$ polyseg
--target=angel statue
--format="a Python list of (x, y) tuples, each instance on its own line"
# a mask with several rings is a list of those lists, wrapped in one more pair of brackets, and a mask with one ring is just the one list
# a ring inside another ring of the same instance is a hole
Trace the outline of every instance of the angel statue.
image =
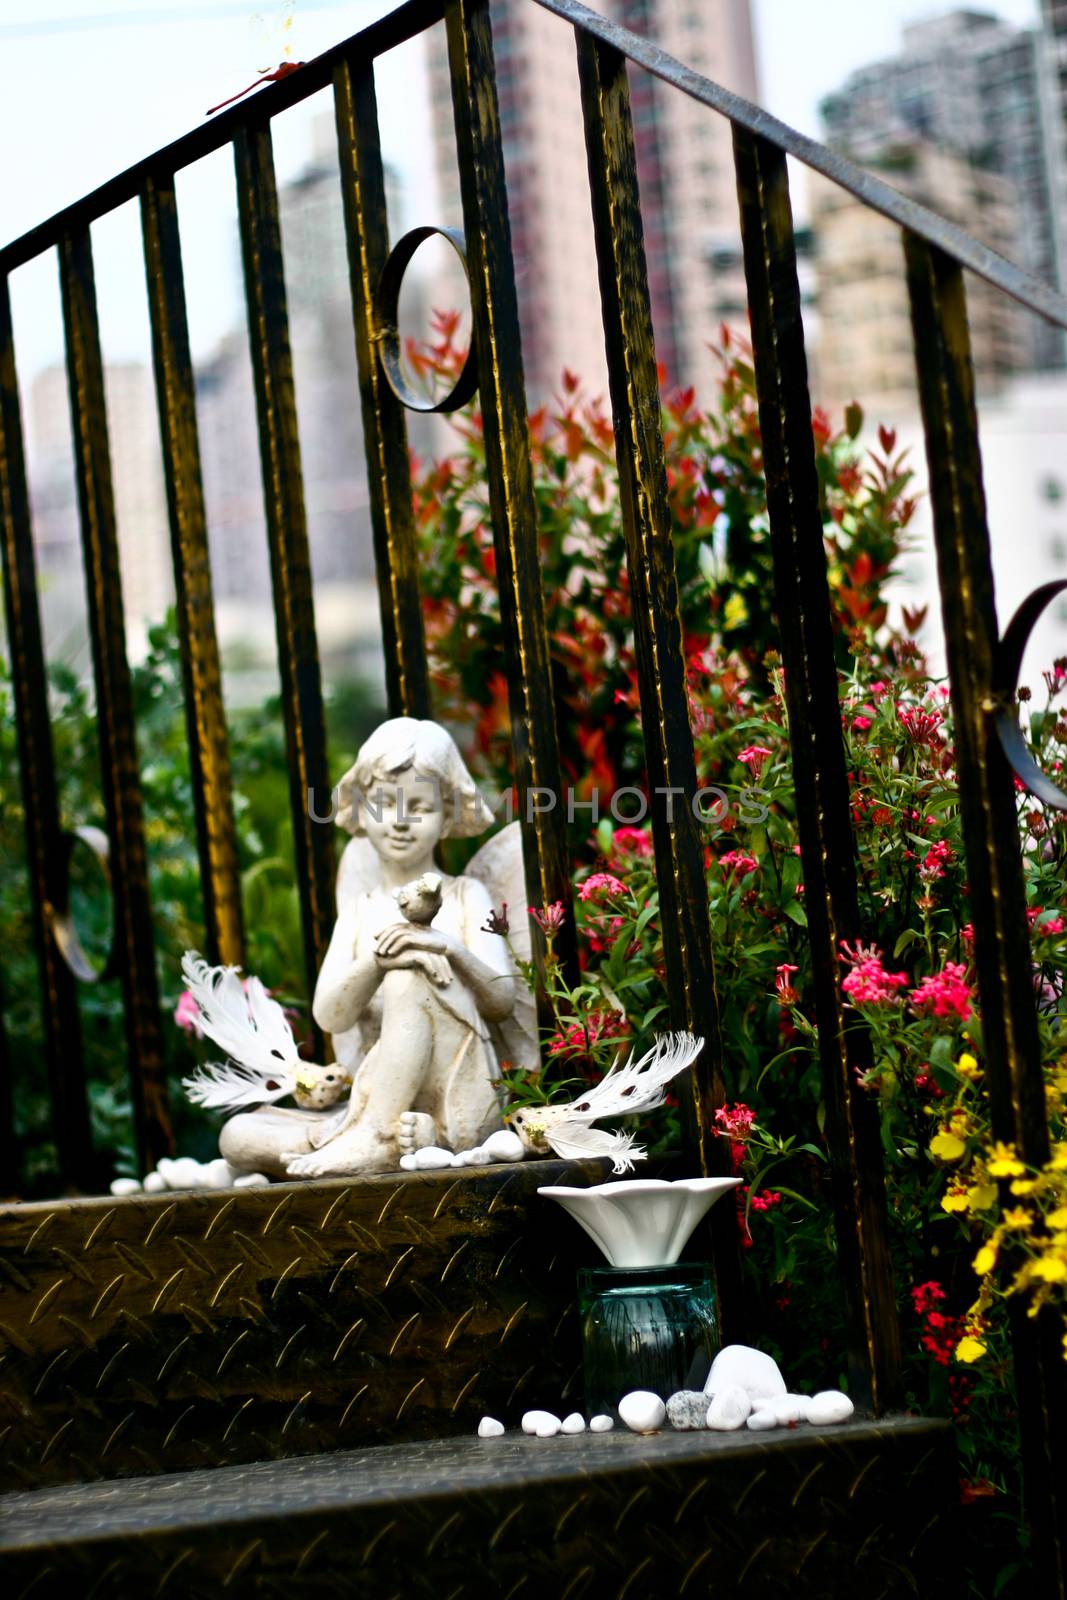
[[(220, 1151), (234, 1169), (276, 1177), (316, 1177), (394, 1172), (401, 1156), (431, 1145), (454, 1151), (476, 1147), (503, 1124), (499, 1061), (535, 1068), (539, 1060), (535, 1004), (511, 954), (530, 959), (530, 940), (519, 824), (513, 822), (484, 844), (461, 875), (448, 877), (435, 864), (434, 851), (441, 837), (477, 837), (494, 820), (447, 730), (432, 721), (401, 717), (386, 721), (368, 738), (339, 787), (336, 821), (353, 836), (343, 854), (337, 877), (337, 920), (315, 990), (312, 1015), (333, 1040), (336, 1068), (309, 1068), (296, 1060), (294, 1044), (276, 1036), (276, 1019), (253, 1007), (236, 974), (186, 960), (186, 978), (200, 1007), (204, 1032), (228, 1049), (230, 1064), (201, 1070), (186, 1086), (192, 1099), (223, 1109), (254, 1105), (232, 1117), (221, 1129)], [(501, 935), (493, 908), (503, 903), (524, 908), (512, 931), (512, 949)], [(328, 1102), (351, 1078), (351, 1093), (340, 1111)], [(288, 1092), (299, 1101), (294, 1109), (270, 1103)]]

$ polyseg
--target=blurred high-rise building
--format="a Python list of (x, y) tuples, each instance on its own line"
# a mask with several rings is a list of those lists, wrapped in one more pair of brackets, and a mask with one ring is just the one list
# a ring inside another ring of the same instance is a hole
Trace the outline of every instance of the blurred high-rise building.
[(1042, 0), (1042, 27), (1041, 72), (1042, 112), (1045, 129), (1045, 145), (1048, 155), (1057, 267), (1057, 281), (1062, 291), (1067, 291), (1067, 0)]
[[(900, 228), (841, 188), (812, 173), (809, 184), (820, 319), (818, 381), (813, 397), (824, 406), (838, 409), (853, 399), (887, 414), (914, 403), (916, 370)], [(963, 228), (1003, 255), (1018, 232), (1013, 186), (1003, 177), (979, 167), (947, 147), (914, 136), (883, 145), (864, 162), (898, 190)], [(997, 390), (1020, 366), (1025, 330), (1018, 304), (980, 279), (968, 275), (968, 317), (975, 367), (982, 393)]]
[[(578, 373), (592, 390), (604, 390), (606, 369), (573, 28), (525, 0), (490, 0), (501, 124), (526, 378), (532, 404), (557, 394), (564, 366)], [(637, 160), (657, 352), (671, 382), (707, 390), (712, 368), (707, 345), (716, 341), (722, 320), (744, 327), (745, 301), (730, 129), (726, 120), (634, 67), (630, 75)], [(599, 11), (651, 39), (698, 72), (750, 99), (758, 96), (749, 0), (604, 0)], [(462, 227), (449, 76), (443, 30), (431, 40), (430, 71), (436, 168), (442, 216), (434, 220)]]
[[(965, 159), (978, 170), (1004, 179), (1011, 187), (1016, 215), (1015, 233), (997, 248), (1044, 283), (1060, 282), (1047, 117), (1043, 112), (1046, 40), (1040, 31), (1017, 28), (988, 13), (961, 9), (905, 28), (901, 53), (853, 72), (839, 91), (821, 105), (829, 142), (869, 166), (903, 143), (922, 139)], [(1063, 335), (1039, 318), (1029, 317), (1019, 323), (1020, 346), (1016, 366), (1021, 370), (1046, 370), (1064, 364)]]

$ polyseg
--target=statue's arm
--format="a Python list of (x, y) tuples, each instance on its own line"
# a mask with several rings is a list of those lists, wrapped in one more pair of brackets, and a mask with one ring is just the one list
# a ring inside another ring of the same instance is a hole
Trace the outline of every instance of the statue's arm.
[(515, 1003), (515, 980), (511, 972), (503, 939), (499, 935), (486, 931), (484, 926), (493, 908), (488, 892), (479, 881), (467, 878), (464, 884), (464, 908), (467, 933), (465, 945), (447, 953), (452, 965), (472, 994), (482, 1016), (489, 1022), (501, 1021), (511, 1014)]
[(358, 1022), (381, 982), (382, 972), (373, 952), (361, 956), (357, 948), (358, 920), (353, 907), (339, 913), (330, 944), (317, 981), (312, 1009), (314, 1018), (319, 1027), (331, 1034), (346, 1031)]

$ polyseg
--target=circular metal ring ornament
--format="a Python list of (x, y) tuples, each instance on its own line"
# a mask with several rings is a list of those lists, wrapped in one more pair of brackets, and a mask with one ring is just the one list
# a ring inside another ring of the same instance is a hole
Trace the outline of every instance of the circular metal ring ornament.
[(112, 977), (117, 969), (113, 927), (110, 949), (103, 966), (94, 965), (80, 940), (70, 909), (70, 866), (74, 851), (81, 844), (88, 848), (102, 870), (110, 893), (112, 888), (110, 868), (110, 850), (108, 837), (101, 829), (91, 826), (82, 826), (61, 834), (62, 858), (59, 876), (62, 897), (61, 903), (52, 907), (50, 920), (53, 937), (64, 962), (75, 977), (83, 983), (92, 984)]
[(463, 233), (456, 230), (427, 225), (412, 230), (401, 238), (390, 253), (380, 276), (376, 299), (379, 358), (386, 380), (394, 394), (407, 409), (422, 413), (445, 413), (459, 410), (475, 396), (478, 386), (477, 362), (473, 332), (464, 366), (453, 388), (436, 403), (417, 392), (410, 384), (403, 368), (398, 322), (399, 297), (404, 274), (417, 249), (429, 238), (442, 237), (451, 245), (462, 264), (469, 291), (470, 284)]
[(996, 648), (993, 671), (993, 689), (998, 708), (995, 715), (995, 726), (1004, 754), (1021, 782), (1037, 798), (1050, 807), (1067, 811), (1067, 793), (1042, 771), (1029, 750), (1019, 722), (1017, 692), (1024, 653), (1034, 626), (1053, 599), (1067, 589), (1067, 580), (1060, 580), (1037, 587), (1018, 607)]

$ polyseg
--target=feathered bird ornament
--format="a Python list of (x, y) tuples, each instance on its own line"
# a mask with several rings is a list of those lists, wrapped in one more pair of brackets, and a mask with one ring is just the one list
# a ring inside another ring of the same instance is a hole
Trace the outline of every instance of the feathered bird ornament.
[(325, 1109), (335, 1104), (352, 1080), (340, 1065), (324, 1067), (302, 1061), (283, 1007), (269, 995), (257, 977), (241, 978), (235, 967), (212, 967), (191, 950), (183, 957), (182, 972), (188, 991), (198, 1007), (197, 1023), (201, 1031), (228, 1054), (228, 1061), (202, 1066), (182, 1083), (190, 1102), (214, 1110), (228, 1112), (273, 1102), (290, 1094), (304, 1109)]
[(685, 1031), (659, 1036), (652, 1050), (635, 1062), (632, 1053), (623, 1065), (612, 1068), (603, 1079), (575, 1101), (561, 1105), (529, 1106), (507, 1113), (505, 1117), (530, 1153), (544, 1157), (553, 1152), (564, 1159), (609, 1156), (617, 1175), (632, 1169), (634, 1162), (645, 1158), (646, 1150), (636, 1144), (633, 1133), (614, 1132), (591, 1126), (600, 1119), (652, 1110), (664, 1104), (667, 1084), (690, 1065), (702, 1049), (704, 1040)]

